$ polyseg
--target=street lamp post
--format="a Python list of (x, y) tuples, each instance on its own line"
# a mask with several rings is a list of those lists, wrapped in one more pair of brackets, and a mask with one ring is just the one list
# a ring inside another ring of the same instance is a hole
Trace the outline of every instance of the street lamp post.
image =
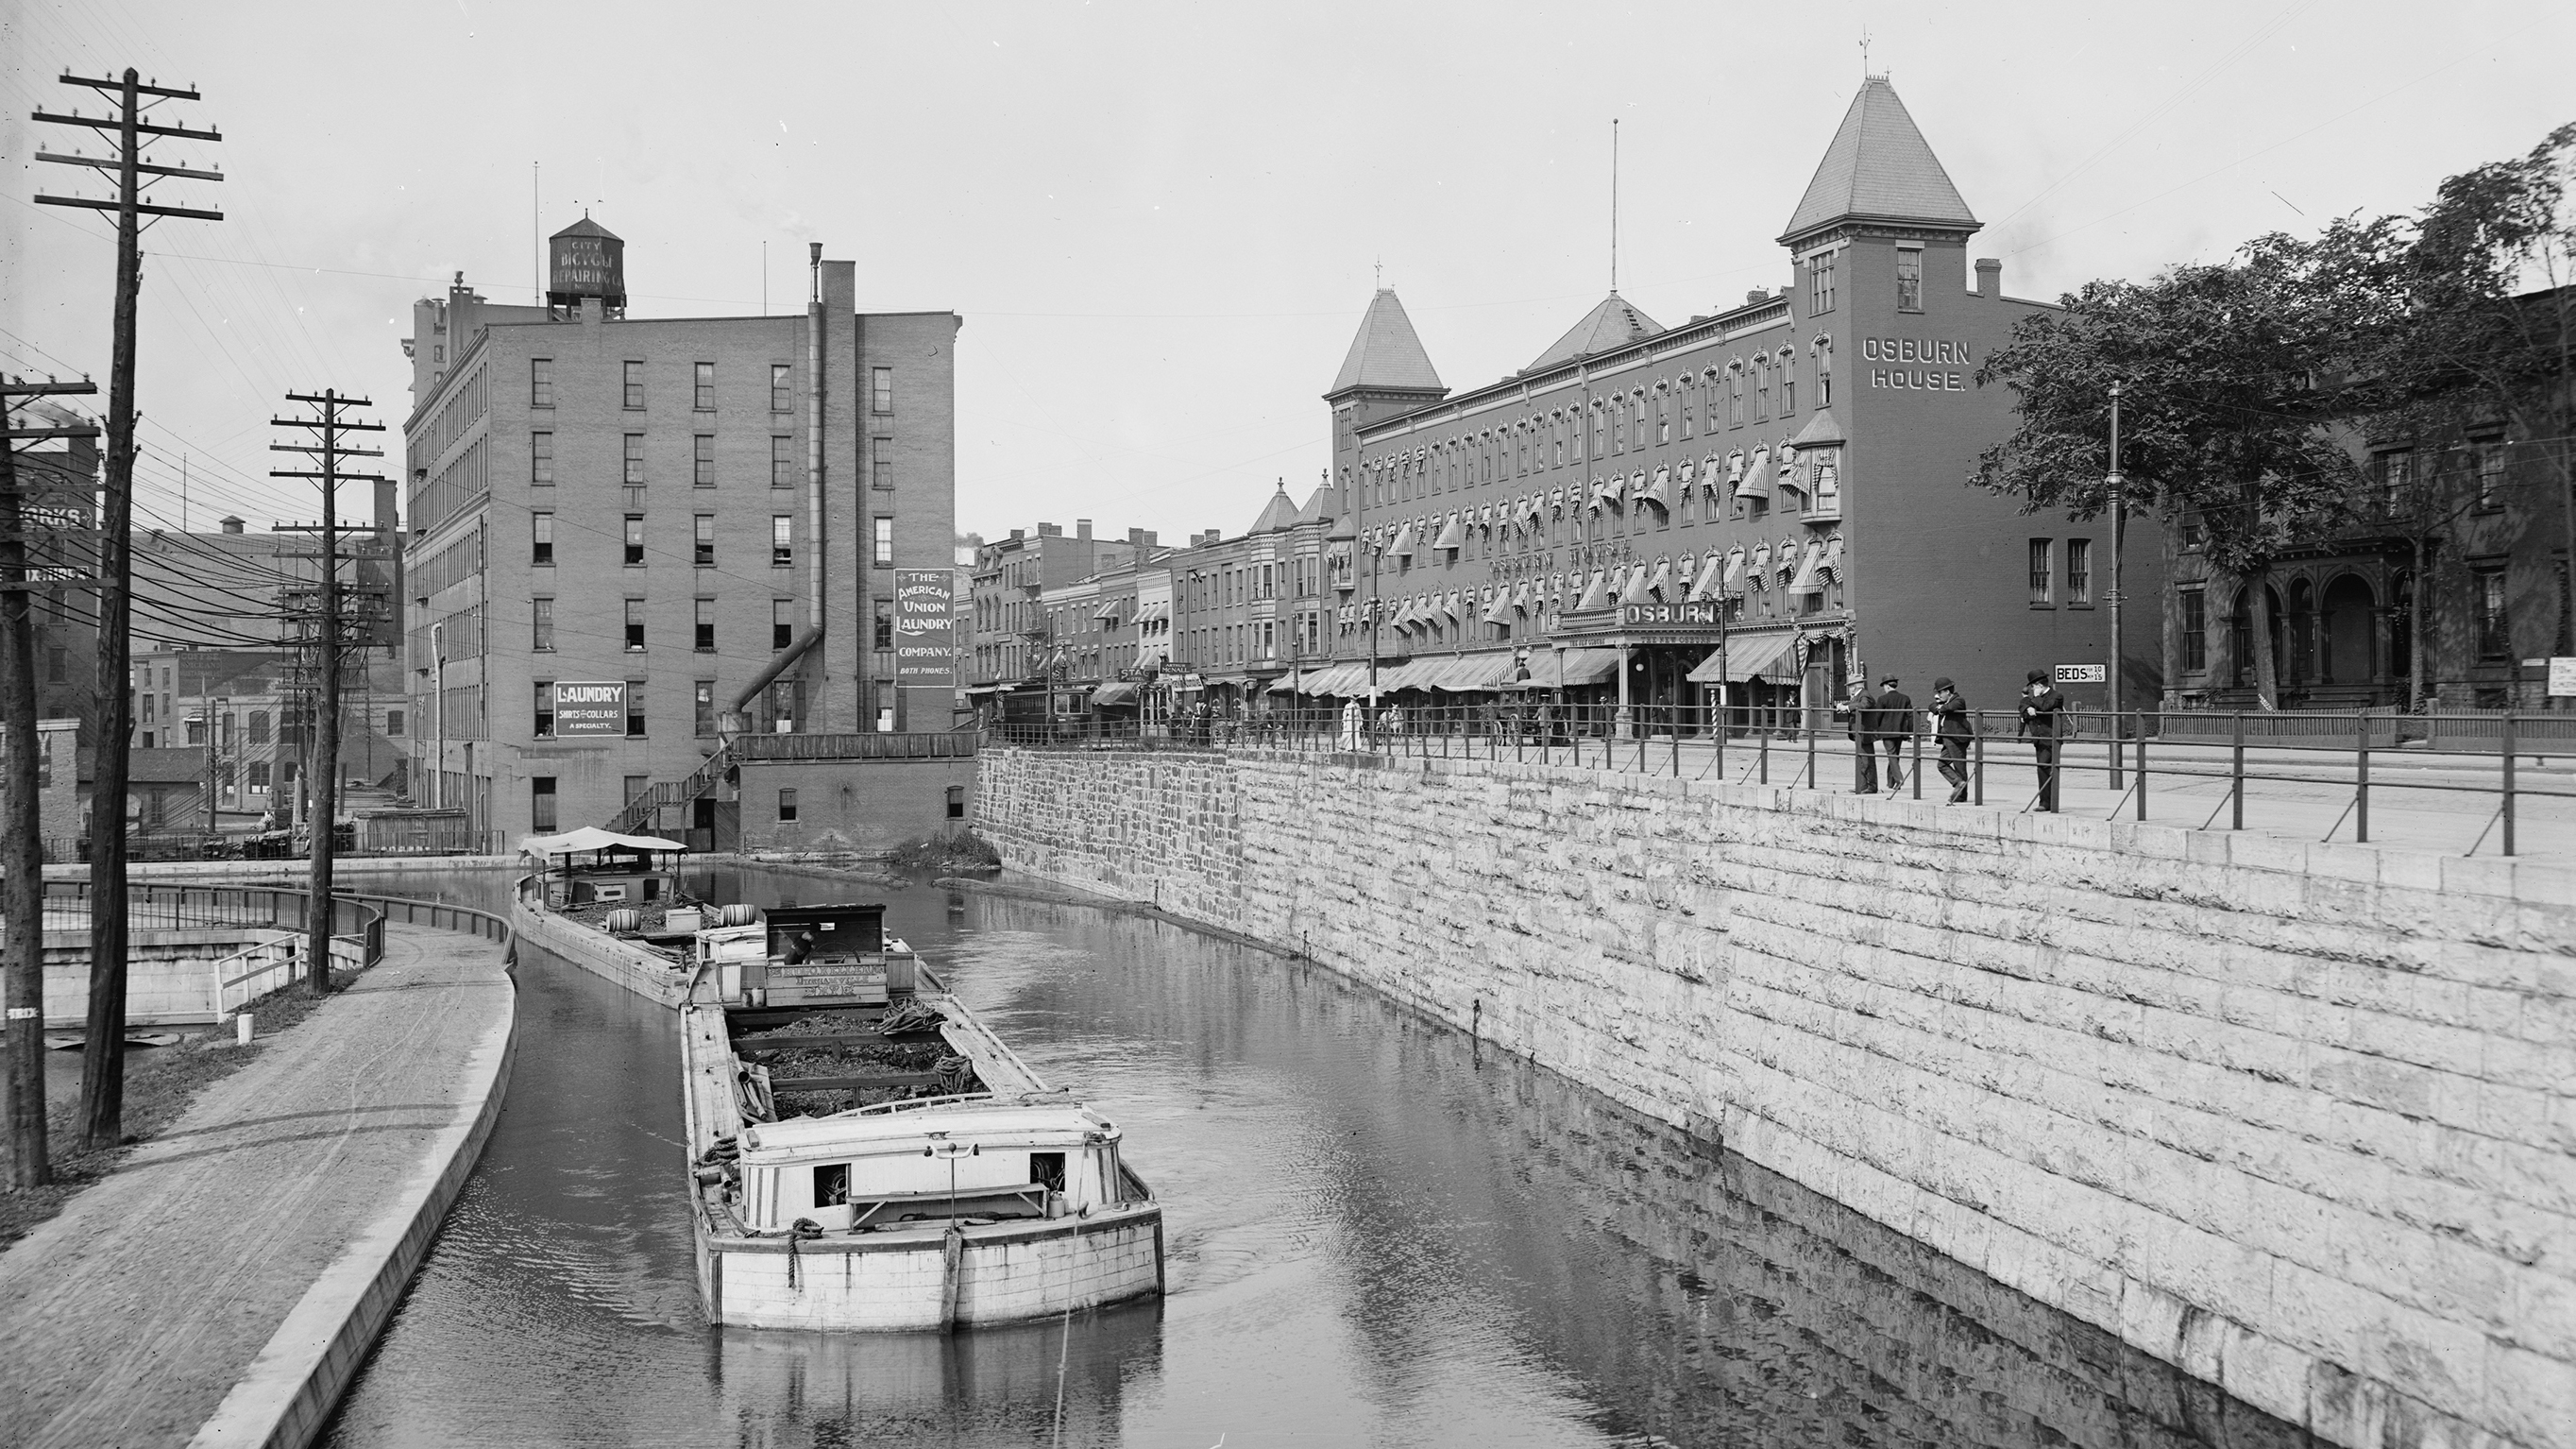
[(2115, 377), (2110, 384), (2110, 468), (2105, 480), (2111, 497), (2112, 525), (2109, 584), (2106, 594), (2110, 636), (2107, 701), (2110, 716), (2111, 764), (2109, 785), (2115, 790), (2123, 789), (2123, 752), (2119, 733), (2123, 702), (2122, 555), (2125, 527), (2124, 479), (2120, 469), (2119, 421), (2123, 382)]

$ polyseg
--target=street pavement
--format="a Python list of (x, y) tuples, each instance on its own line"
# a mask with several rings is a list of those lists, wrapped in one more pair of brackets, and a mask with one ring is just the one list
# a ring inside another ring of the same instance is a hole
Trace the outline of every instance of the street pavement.
[(405, 1238), (428, 1186), (442, 1179), (499, 1081), (515, 1003), (500, 944), (463, 933), (388, 923), (385, 959), (264, 1049), (253, 1064), (211, 1086), (168, 1132), (138, 1147), (120, 1170), (73, 1198), (63, 1213), (0, 1255), (0, 1443), (19, 1446), (188, 1445), (222, 1408), (253, 1418), (294, 1395), (317, 1352), (381, 1276), (387, 1242)]

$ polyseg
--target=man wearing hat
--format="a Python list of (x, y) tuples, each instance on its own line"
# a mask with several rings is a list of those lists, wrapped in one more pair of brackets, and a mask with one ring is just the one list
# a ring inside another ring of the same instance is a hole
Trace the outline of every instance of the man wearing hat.
[(1940, 753), (1937, 767), (1941, 776), (1953, 787), (1947, 803), (1964, 803), (1970, 794), (1967, 761), (1973, 730), (1968, 718), (1968, 705), (1949, 677), (1940, 677), (1934, 681), (1934, 693), (1928, 711), (1935, 722), (1935, 732)]
[(1852, 741), (1855, 773), (1855, 793), (1866, 794), (1877, 793), (1876, 752), (1875, 740), (1879, 722), (1880, 700), (1865, 687), (1847, 703), (1847, 734)]
[(1888, 675), (1881, 678), (1875, 735), (1878, 743), (1886, 751), (1888, 790), (1892, 794), (1903, 787), (1903, 751), (1917, 730), (1913, 701), (1898, 688), (1898, 676)]
[(2058, 748), (2065, 700), (2051, 686), (2047, 669), (2034, 668), (2028, 671), (2026, 688), (2020, 704), (2020, 734), (2033, 744), (2039, 784), (2032, 809), (2053, 813), (2058, 809)]

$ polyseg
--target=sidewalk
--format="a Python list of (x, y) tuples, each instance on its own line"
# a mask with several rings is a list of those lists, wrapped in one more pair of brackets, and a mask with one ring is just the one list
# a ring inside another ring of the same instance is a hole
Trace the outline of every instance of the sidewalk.
[(0, 1443), (30, 1446), (306, 1443), (396, 1303), (491, 1125), (507, 1078), (516, 997), (497, 944), (472, 935), (388, 923), (385, 960), (281, 1038), (252, 1066), (213, 1085), (168, 1133), (136, 1149), (122, 1168), (0, 1256)]

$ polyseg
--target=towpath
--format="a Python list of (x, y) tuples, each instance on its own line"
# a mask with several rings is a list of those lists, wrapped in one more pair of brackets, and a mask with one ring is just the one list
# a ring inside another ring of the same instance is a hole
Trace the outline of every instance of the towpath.
[(64, 1212), (0, 1255), (0, 1443), (21, 1446), (243, 1444), (309, 1439), (395, 1301), (496, 1112), (507, 1075), (515, 996), (499, 944), (473, 935), (388, 922), (385, 958), (239, 1072), (213, 1085), (169, 1132), (139, 1147), (119, 1171), (75, 1197)]

